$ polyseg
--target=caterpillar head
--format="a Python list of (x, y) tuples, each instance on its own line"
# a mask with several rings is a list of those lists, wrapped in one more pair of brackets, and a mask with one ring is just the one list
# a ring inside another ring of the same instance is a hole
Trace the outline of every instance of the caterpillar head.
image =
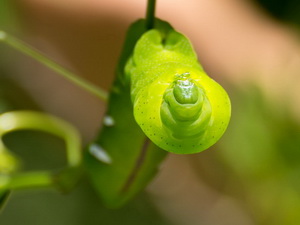
[(205, 74), (204, 71), (197, 68), (179, 69), (178, 68), (166, 73), (162, 73), (159, 78), (140, 89), (134, 100), (134, 111), (135, 119), (149, 139), (161, 148), (170, 152), (181, 154), (187, 154), (200, 152), (208, 148), (219, 140), (225, 131), (229, 122), (230, 116), (230, 101), (227, 94), (221, 86)]
[(218, 141), (225, 131), (229, 122), (231, 109), (229, 97), (223, 88), (206, 74), (199, 62), (191, 44), (185, 36), (171, 29), (167, 31), (159, 29), (154, 29), (147, 32), (140, 38), (135, 47), (133, 55), (127, 64), (125, 71), (131, 82), (131, 94), (134, 110), (134, 114), (136, 121), (148, 138), (161, 148), (170, 152), (182, 154), (196, 153), (204, 150), (208, 148)]
[(189, 77), (189, 73), (185, 73), (183, 74), (175, 76), (175, 81), (166, 89), (161, 106), (161, 110), (160, 112), (162, 123), (169, 135), (175, 139), (185, 139), (187, 140), (201, 137), (205, 132), (210, 120), (211, 116), (211, 106), (209, 102), (201, 85), (196, 85), (194, 80)]

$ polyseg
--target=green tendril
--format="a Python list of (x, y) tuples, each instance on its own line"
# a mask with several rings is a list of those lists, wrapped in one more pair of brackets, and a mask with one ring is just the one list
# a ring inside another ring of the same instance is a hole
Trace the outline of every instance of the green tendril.
[[(31, 111), (14, 111), (5, 113), (0, 116), (0, 154), (1, 158), (0, 163), (0, 190), (18, 189), (25, 188), (58, 186), (64, 187), (66, 183), (69, 187), (77, 179), (80, 172), (81, 160), (81, 140), (78, 131), (70, 124), (56, 117), (43, 113)], [(43, 131), (57, 136), (65, 140), (67, 155), (67, 168), (60, 173), (63, 174), (68, 173), (69, 175), (67, 183), (65, 180), (60, 179), (60, 174), (53, 173), (52, 171), (37, 171), (22, 173), (18, 173), (15, 171), (18, 165), (17, 160), (10, 152), (1, 139), (4, 135), (17, 130), (34, 130)]]

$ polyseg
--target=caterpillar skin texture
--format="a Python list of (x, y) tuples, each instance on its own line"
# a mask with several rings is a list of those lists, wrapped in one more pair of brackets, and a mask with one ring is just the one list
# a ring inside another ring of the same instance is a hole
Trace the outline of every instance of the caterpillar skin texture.
[(131, 98), (133, 103), (135, 120), (151, 141), (161, 148), (167, 151), (180, 154), (187, 154), (200, 152), (208, 148), (217, 142), (226, 130), (230, 119), (231, 109), (230, 101), (228, 96), (224, 89), (207, 75), (198, 61), (192, 46), (187, 38), (170, 27), (162, 27), (155, 27), (157, 28), (144, 33), (137, 43), (132, 56), (128, 62), (125, 69), (125, 73), (131, 84)]

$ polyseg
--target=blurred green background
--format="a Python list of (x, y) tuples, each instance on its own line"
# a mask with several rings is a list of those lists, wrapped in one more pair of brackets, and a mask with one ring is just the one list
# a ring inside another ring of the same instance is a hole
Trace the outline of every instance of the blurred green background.
[[(245, 1), (234, 0), (221, 2), (217, 1), (185, 1), (181, 0), (171, 5), (170, 1), (158, 1), (158, 16), (169, 21), (191, 37), (205, 69), (227, 89), (232, 101), (232, 118), (228, 130), (218, 144), (205, 152), (190, 156), (169, 155), (158, 176), (148, 188), (122, 209), (110, 210), (103, 207), (86, 178), (69, 194), (60, 194), (53, 190), (30, 190), (13, 192), (0, 217), (0, 225), (27, 224), (31, 225), (64, 224), (104, 224), (199, 225), (247, 224), (264, 225), (291, 225), (300, 224), (300, 132), (299, 117), (300, 113), (299, 74), (300, 69), (298, 28), (300, 20), (298, 11), (300, 4), (296, 1), (265, 0)], [(0, 4), (0, 28), (8, 31), (37, 47), (87, 79), (107, 89), (113, 80), (114, 66), (121, 48), (125, 30), (132, 21), (144, 15), (145, 4), (137, 1), (113, 1), (101, 2), (77, 0), (64, 2), (33, 0), (12, 1), (2, 0)], [(16, 52), (0, 44), (0, 97), (9, 96), (18, 108), (32, 108), (49, 111), (75, 124), (82, 133), (85, 144), (92, 140), (99, 128), (105, 105), (62, 80), (53, 73)], [(24, 168), (56, 168), (64, 164), (63, 144), (59, 140), (41, 134), (29, 132), (12, 134), (5, 140), (24, 160)], [(167, 11), (171, 6), (176, 15)]]

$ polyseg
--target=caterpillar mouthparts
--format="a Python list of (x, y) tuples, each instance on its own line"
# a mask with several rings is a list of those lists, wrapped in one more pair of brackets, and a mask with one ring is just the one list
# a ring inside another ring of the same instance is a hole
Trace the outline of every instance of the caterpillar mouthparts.
[(186, 74), (179, 75), (177, 80), (174, 81), (173, 94), (177, 102), (181, 104), (193, 104), (197, 102), (198, 98), (198, 90), (190, 78), (188, 78), (189, 73), (184, 73)]
[(211, 106), (205, 95), (203, 88), (198, 84), (196, 84), (194, 80), (189, 77), (189, 73), (185, 73), (183, 74), (175, 76), (175, 81), (166, 89), (162, 103), (160, 112), (162, 123), (169, 134), (170, 135), (177, 139), (195, 138), (199, 138), (203, 135), (206, 128), (208, 126), (211, 115)]

